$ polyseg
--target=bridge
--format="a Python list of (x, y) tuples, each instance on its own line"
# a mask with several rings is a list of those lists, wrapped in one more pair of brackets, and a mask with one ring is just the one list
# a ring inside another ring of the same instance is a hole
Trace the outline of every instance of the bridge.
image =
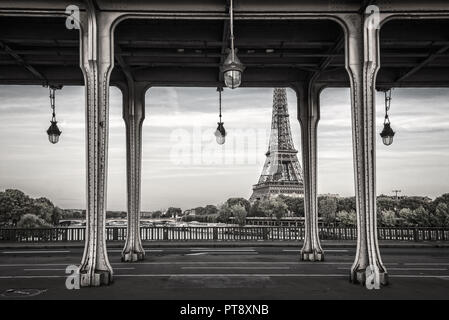
[(319, 236), (317, 212), (317, 128), (320, 116), (319, 96), (323, 89), (329, 87), (350, 87), (351, 101), (355, 186), (358, 220), (355, 259), (348, 269), (352, 283), (365, 283), (367, 275), (373, 272), (385, 286), (388, 282), (388, 273), (380, 255), (376, 217), (375, 91), (398, 87), (449, 87), (449, 8), (445, 0), (430, 0), (425, 2), (393, 0), (321, 0), (233, 1), (233, 20), (230, 19), (230, 0), (156, 1), (146, 2), (131, 0), (125, 2), (114, 0), (58, 1), (8, 1), (0, 0), (0, 84), (41, 85), (84, 85), (86, 94), (87, 214), (85, 245), (80, 268), (81, 285), (86, 286), (109, 285), (113, 279), (113, 269), (107, 257), (105, 222), (108, 138), (109, 86), (117, 86), (123, 92), (123, 117), (126, 125), (128, 220), (126, 241), (122, 255), (123, 262), (140, 261), (145, 255), (139, 230), (142, 126), (145, 116), (145, 92), (152, 86), (223, 87), (222, 65), (226, 60), (231, 20), (234, 24), (236, 52), (245, 67), (241, 87), (291, 87), (298, 95), (298, 119), (301, 125), (301, 145), (304, 176), (305, 214), (304, 244), (300, 253), (302, 261), (320, 261), (325, 259)]

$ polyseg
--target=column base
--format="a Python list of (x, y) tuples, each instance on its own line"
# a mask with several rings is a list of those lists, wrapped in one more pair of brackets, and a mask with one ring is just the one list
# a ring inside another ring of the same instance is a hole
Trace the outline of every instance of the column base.
[(112, 273), (110, 271), (96, 270), (91, 278), (90, 274), (87, 272), (80, 272), (80, 286), (83, 287), (96, 287), (104, 285), (110, 285), (113, 281)]
[(135, 262), (144, 260), (145, 256), (145, 254), (144, 252), (140, 252), (130, 251), (131, 252), (122, 253), (122, 259), (121, 257), (122, 262)]
[(301, 251), (300, 258), (301, 256), (301, 261), (324, 261), (324, 252), (320, 251), (316, 251), (310, 252)]
[[(360, 270), (350, 271), (350, 282), (356, 284), (360, 284), (364, 286), (366, 285), (367, 275), (367, 273), (365, 269), (358, 269)], [(389, 284), (388, 273), (386, 272), (379, 272), (379, 284), (382, 286), (386, 286)]]

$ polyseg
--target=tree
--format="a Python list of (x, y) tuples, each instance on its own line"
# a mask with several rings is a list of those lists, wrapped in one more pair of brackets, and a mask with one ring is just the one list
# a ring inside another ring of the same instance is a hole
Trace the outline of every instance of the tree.
[(432, 217), (430, 214), (429, 210), (426, 209), (422, 206), (421, 206), (413, 211), (414, 215), (415, 222), (417, 226), (424, 226), (422, 227), (432, 226)]
[(151, 213), (151, 218), (153, 218), (157, 219), (161, 217), (162, 216), (162, 212), (159, 210), (155, 211)]
[(176, 218), (176, 217), (181, 215), (182, 213), (182, 212), (181, 208), (169, 207), (165, 213), (164, 217), (172, 217)]
[(412, 210), (408, 208), (402, 208), (399, 212), (399, 217), (402, 221), (401, 225), (402, 224), (406, 226), (414, 226), (416, 225), (414, 215)]
[(424, 207), (422, 208), (427, 209), (429, 208), (431, 204), (431, 200), (429, 198), (425, 197), (419, 197), (413, 196), (415, 197), (402, 197), (399, 201), (398, 207), (402, 209), (403, 208), (408, 208), (412, 210), (416, 210), (420, 207)]
[(392, 210), (385, 210), (379, 213), (378, 214), (378, 219), (379, 225), (384, 226), (394, 226), (396, 222), (396, 216), (394, 211)]
[(62, 218), (63, 214), (63, 210), (58, 207), (54, 207), (52, 211), (51, 218), (51, 223), (54, 225), (58, 225), (61, 218)]
[(255, 217), (264, 217), (265, 215), (265, 214), (262, 209), (261, 204), (262, 203), (260, 200), (256, 200), (251, 206), (249, 211), (248, 216)]
[(284, 202), (287, 205), (288, 211), (291, 215), (298, 217), (304, 217), (304, 198), (296, 197), (292, 197), (283, 195), (279, 195), (278, 198)]
[(240, 205), (244, 207), (248, 215), (251, 205), (249, 201), (247, 199), (239, 197), (236, 198), (229, 198), (226, 202), (229, 206), (238, 205)]
[(287, 204), (285, 204), (281, 198), (277, 197), (276, 198), (272, 198), (265, 200), (263, 200), (260, 204), (260, 209), (264, 214), (266, 216), (271, 217), (275, 217), (278, 219), (280, 219), (285, 216), (288, 212), (288, 208)]
[(212, 215), (217, 214), (218, 210), (216, 206), (214, 205), (206, 205), (205, 210), (205, 214), (208, 215)]
[(386, 196), (379, 196), (377, 199), (377, 213), (378, 215), (382, 215), (382, 213), (387, 211), (391, 211), (395, 212), (396, 209), (398, 204), (396, 200), (390, 197)]
[(351, 227), (356, 225), (357, 221), (356, 212), (352, 210), (348, 212), (343, 210), (344, 211), (339, 211), (337, 214), (337, 219), (339, 223), (340, 226)]
[(8, 189), (3, 192), (0, 192), (0, 221), (2, 224), (15, 226), (24, 214), (32, 212), (33, 200), (22, 192), (23, 191), (12, 189)]
[(337, 198), (337, 212), (344, 211), (348, 212), (355, 211), (356, 211), (356, 201), (355, 197), (345, 197), (343, 198)]
[(193, 210), (195, 210), (195, 214), (198, 215), (202, 215), (206, 214), (206, 211), (204, 207), (197, 207)]
[(241, 226), (245, 225), (247, 213), (246, 208), (239, 204), (235, 204), (235, 205), (230, 206), (230, 210), (232, 215), (234, 218), (236, 223)]
[(53, 227), (43, 219), (34, 214), (26, 214), (21, 217), (17, 224), (17, 227), (22, 228), (48, 228)]
[(442, 202), (440, 202), (435, 209), (435, 214), (434, 225), (438, 227), (445, 227), (449, 226), (449, 207), (446, 203)]
[(218, 214), (219, 214), (217, 219), (219, 222), (228, 223), (231, 216), (232, 216), (232, 212), (230, 206), (226, 203), (224, 204), (223, 204), (219, 207)]
[(328, 224), (335, 221), (336, 214), (337, 210), (337, 202), (336, 198), (332, 197), (324, 197), (326, 198), (322, 198), (319, 202), (318, 208), (318, 212), (319, 216), (321, 216), (326, 224)]

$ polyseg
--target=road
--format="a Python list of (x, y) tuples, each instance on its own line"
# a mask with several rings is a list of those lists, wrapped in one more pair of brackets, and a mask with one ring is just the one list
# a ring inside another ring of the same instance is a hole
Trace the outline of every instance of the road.
[(67, 266), (79, 264), (82, 253), (82, 248), (14, 249), (0, 249), (0, 299), (137, 299), (347, 299), (351, 298), (364, 299), (449, 299), (449, 248), (382, 248), (382, 256), (388, 270), (391, 284), (379, 290), (369, 290), (359, 285), (349, 284), (348, 279), (348, 271), (352, 263), (356, 248), (340, 247), (332, 247), (326, 250), (326, 262), (299, 262), (299, 249), (292, 247), (235, 247), (227, 248), (197, 247), (193, 248), (181, 247), (147, 248), (147, 256), (145, 261), (136, 263), (121, 263), (120, 258), (120, 249), (109, 249), (110, 261), (114, 270), (114, 282), (111, 286), (96, 288), (83, 288), (79, 290), (67, 290), (65, 286), (66, 276), (65, 271)]

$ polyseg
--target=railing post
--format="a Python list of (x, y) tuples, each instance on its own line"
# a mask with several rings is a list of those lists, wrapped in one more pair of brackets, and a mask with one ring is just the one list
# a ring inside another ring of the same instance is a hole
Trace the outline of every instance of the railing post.
[(217, 227), (213, 227), (213, 240), (218, 240), (218, 231)]
[(68, 231), (69, 229), (67, 228), (62, 229), (64, 230), (63, 233), (63, 241), (66, 242), (68, 241), (67, 236)]
[(163, 240), (168, 240), (168, 229), (165, 227), (163, 227)]

